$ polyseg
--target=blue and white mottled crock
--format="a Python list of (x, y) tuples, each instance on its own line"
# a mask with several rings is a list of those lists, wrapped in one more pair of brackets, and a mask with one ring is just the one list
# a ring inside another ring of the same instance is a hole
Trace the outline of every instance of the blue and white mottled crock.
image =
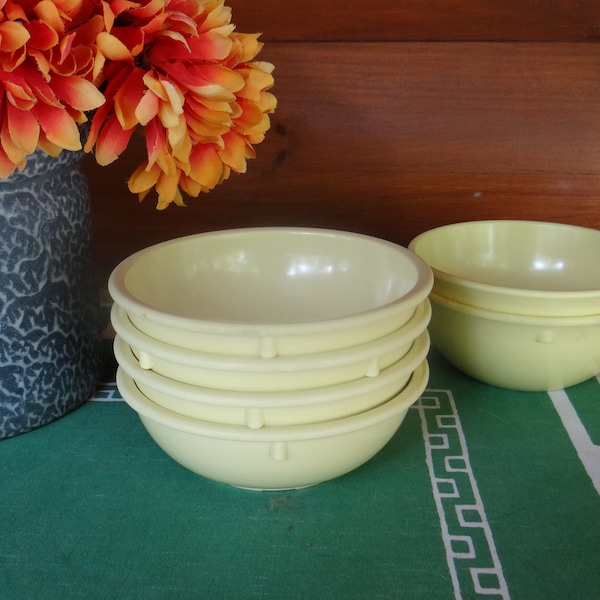
[(91, 247), (89, 194), (87, 180), (81, 169), (81, 153), (64, 152), (56, 159), (37, 150), (29, 159), (24, 170), (0, 181), (0, 440), (32, 430), (55, 420), (85, 402), (98, 383), (102, 366), (100, 323)]

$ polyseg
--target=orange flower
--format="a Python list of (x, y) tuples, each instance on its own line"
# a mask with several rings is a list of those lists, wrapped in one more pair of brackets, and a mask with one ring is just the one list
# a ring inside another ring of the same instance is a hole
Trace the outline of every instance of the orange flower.
[(122, 1), (103, 2), (105, 9), (105, 28), (97, 37), (97, 44), (104, 66), (101, 75), (106, 102), (94, 115), (86, 150), (94, 149), (98, 164), (107, 164), (117, 159), (127, 146), (134, 131), (139, 127), (145, 127), (147, 158), (130, 177), (129, 188), (142, 199), (154, 188), (158, 195), (157, 208), (162, 209), (172, 203), (184, 205), (182, 191), (191, 196), (210, 190), (229, 176), (230, 171), (245, 172), (247, 159), (254, 157), (253, 144), (261, 142), (270, 124), (269, 114), (275, 109), (276, 100), (268, 90), (273, 85), (272, 64), (252, 61), (261, 48), (257, 35), (237, 34), (230, 22), (231, 12), (221, 0), (198, 1), (192, 0), (151, 0), (135, 3)]
[(20, 1), (0, 0), (0, 177), (6, 178), (16, 167), (22, 168), (28, 155), (38, 147), (53, 155), (57, 154), (63, 149), (74, 150), (82, 149), (78, 125), (88, 120), (85, 113), (97, 108), (104, 103), (104, 96), (87, 77), (93, 63), (92, 48), (75, 46), (73, 36), (69, 32), (70, 24), (86, 6), (83, 1), (65, 0)]
[(262, 47), (257, 35), (239, 34), (231, 23), (231, 10), (220, 0), (0, 0), (0, 177), (6, 177), (17, 167), (22, 168), (28, 155), (39, 147), (53, 156), (64, 150), (81, 150), (79, 127), (88, 118), (86, 113), (94, 111), (84, 151), (94, 151), (97, 162), (104, 166), (119, 158), (136, 130), (144, 131), (147, 156), (130, 178), (129, 189), (143, 199), (153, 188), (157, 193), (160, 210), (172, 203), (183, 205), (183, 193), (193, 196), (210, 190), (234, 172), (245, 172), (247, 159), (255, 157), (253, 146), (263, 140), (277, 101), (269, 91), (273, 83), (273, 65), (254, 60)]

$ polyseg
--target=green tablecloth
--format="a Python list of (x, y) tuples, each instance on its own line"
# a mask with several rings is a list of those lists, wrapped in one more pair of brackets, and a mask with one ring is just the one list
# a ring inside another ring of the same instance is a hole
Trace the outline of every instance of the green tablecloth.
[(127, 599), (388, 599), (431, 600), (491, 598), (536, 599), (600, 599), (600, 383), (594, 379), (561, 393), (516, 393), (487, 386), (461, 375), (432, 351), (430, 385), (419, 403), (412, 408), (396, 436), (374, 459), (352, 473), (312, 488), (281, 492), (249, 492), (206, 480), (175, 463), (152, 442), (136, 415), (119, 397), (112, 385), (103, 386), (92, 401), (52, 425), (0, 443), (0, 597), (4, 600), (94, 598)]

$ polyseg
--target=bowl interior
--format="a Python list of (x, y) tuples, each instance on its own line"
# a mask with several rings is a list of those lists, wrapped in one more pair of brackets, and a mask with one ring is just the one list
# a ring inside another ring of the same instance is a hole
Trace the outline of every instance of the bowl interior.
[(148, 248), (124, 261), (111, 276), (111, 288), (116, 302), (139, 303), (178, 317), (228, 323), (268, 324), (319, 321), (365, 313), (415, 294), (426, 295), (429, 267), (411, 252), (395, 244), (367, 236), (326, 230), (260, 228), (216, 232), (183, 238)]
[(535, 290), (545, 292), (570, 292), (600, 290), (600, 273), (594, 257), (600, 256), (600, 231), (586, 228), (547, 222), (521, 221), (481, 221), (452, 224), (429, 231), (415, 238), (410, 245), (411, 249), (428, 263), (434, 270), (436, 277), (450, 276), (481, 284), (521, 290)]

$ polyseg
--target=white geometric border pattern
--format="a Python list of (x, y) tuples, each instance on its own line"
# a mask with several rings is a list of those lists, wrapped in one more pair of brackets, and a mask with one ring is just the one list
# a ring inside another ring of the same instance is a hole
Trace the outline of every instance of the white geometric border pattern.
[(115, 382), (101, 383), (89, 400), (99, 402), (119, 402), (124, 401), (119, 391)]
[(456, 600), (467, 598), (500, 598), (506, 600), (510, 598), (507, 585), (470, 462), (466, 441), (451, 390), (427, 390), (412, 408), (419, 412), (425, 445), (426, 457), (435, 502), (440, 522), (442, 536)]

